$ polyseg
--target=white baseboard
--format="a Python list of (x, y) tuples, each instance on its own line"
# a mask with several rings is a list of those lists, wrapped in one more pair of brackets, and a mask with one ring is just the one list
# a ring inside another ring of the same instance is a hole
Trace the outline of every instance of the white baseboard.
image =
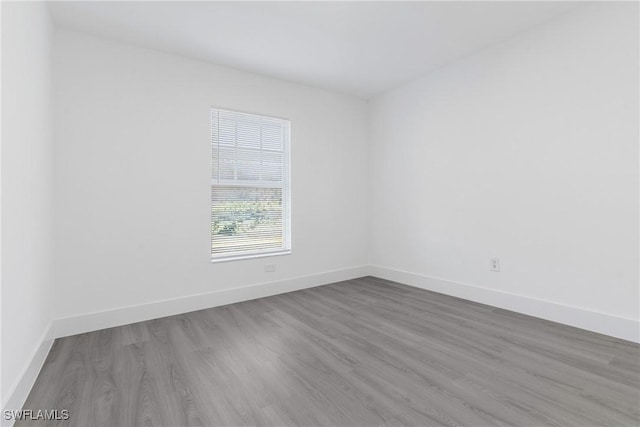
[(378, 266), (369, 266), (368, 270), (370, 275), (408, 285), (452, 296), (509, 310), (603, 334), (634, 342), (640, 344), (640, 322), (636, 319), (624, 318), (606, 313), (598, 312), (521, 295), (513, 294), (454, 281)]
[[(15, 410), (22, 409), (30, 391), (34, 384), (53, 343), (56, 338), (108, 328), (218, 306), (254, 299), (366, 276), (368, 266), (360, 266), (346, 269), (330, 271), (318, 274), (221, 290), (213, 292), (152, 302), (143, 304), (53, 320), (48, 326), (41, 337), (38, 344), (18, 381), (12, 388), (2, 406), (3, 410)], [(10, 427), (15, 421), (4, 420), (4, 412), (0, 417), (0, 425)]]
[(367, 276), (367, 266), (358, 266), (350, 268), (325, 272), (318, 274), (228, 289), (153, 302), (64, 318), (54, 319), (50, 337), (57, 338), (153, 319), (219, 306), (298, 290), (351, 279)]
[[(22, 409), (31, 390), (44, 363), (53, 343), (51, 336), (52, 323), (48, 324), (40, 338), (37, 345), (32, 352), (17, 382), (9, 389), (8, 397), (2, 396), (7, 399), (2, 402), (2, 406), (3, 410), (15, 410)], [(14, 424), (14, 420), (5, 420), (3, 411), (0, 423), (1, 427), (9, 427)]]
[[(137, 305), (54, 320), (45, 331), (18, 381), (11, 390), (7, 399), (3, 402), (2, 409), (21, 409), (24, 404), (55, 338), (77, 334), (218, 306), (254, 299), (366, 276), (373, 276), (440, 293), (494, 306), (635, 342), (640, 343), (640, 321), (519, 295), (512, 294), (472, 285), (378, 266), (359, 266), (319, 274), (257, 284)], [(2, 418), (2, 427), (14, 424)]]

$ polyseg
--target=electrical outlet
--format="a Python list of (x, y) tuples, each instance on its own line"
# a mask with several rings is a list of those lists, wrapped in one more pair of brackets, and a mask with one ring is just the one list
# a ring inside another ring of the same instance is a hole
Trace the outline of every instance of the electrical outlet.
[(275, 272), (276, 270), (276, 266), (274, 265), (265, 265), (264, 270), (266, 272)]
[(492, 257), (488, 260), (490, 260), (490, 271), (493, 272), (500, 272), (500, 258), (496, 257)]

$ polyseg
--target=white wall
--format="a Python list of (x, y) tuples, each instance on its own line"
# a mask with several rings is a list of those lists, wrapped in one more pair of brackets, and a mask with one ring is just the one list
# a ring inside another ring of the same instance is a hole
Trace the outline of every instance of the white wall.
[[(639, 316), (638, 239), (638, 4), (630, 3), (589, 5), (505, 42), (469, 56), (372, 101), (369, 189), (370, 221), (370, 262), (379, 268), (373, 271), (391, 277), (404, 277), (448, 293), (469, 296), (482, 294), (485, 302), (496, 302), (506, 294), (526, 297), (520, 310), (546, 301), (637, 322)], [(488, 257), (499, 256), (503, 264), (501, 273), (490, 273)], [(492, 291), (482, 293), (466, 285)]]
[[(50, 91), (50, 47), (51, 25), (47, 8), (43, 3), (20, 3), (2, 2), (2, 243), (2, 330), (2, 405), (20, 405), (28, 392), (29, 380), (33, 380), (47, 348), (41, 346), (52, 317), (52, 181), (53, 173)], [(35, 371), (28, 372), (29, 363), (35, 359)]]
[[(56, 317), (67, 317), (266, 282), (284, 280), (366, 265), (365, 213), (367, 104), (361, 100), (162, 53), (58, 29), (55, 38), (55, 106), (56, 276), (59, 296), (55, 299)], [(210, 149), (209, 106), (223, 107), (291, 119), (293, 255), (219, 263), (210, 263)], [(264, 273), (265, 264), (276, 264), (276, 273)]]

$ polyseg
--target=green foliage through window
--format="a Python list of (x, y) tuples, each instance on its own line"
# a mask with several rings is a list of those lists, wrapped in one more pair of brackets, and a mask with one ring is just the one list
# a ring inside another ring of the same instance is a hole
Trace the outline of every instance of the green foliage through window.
[(270, 188), (231, 186), (212, 186), (212, 219), (211, 223), (212, 243), (212, 252), (229, 252), (235, 249), (242, 250), (276, 248), (282, 246), (282, 223), (283, 213), (281, 188)]

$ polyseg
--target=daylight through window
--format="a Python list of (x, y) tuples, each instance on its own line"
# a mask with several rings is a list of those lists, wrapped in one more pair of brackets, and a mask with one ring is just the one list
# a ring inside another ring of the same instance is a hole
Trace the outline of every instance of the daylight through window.
[(289, 253), (291, 248), (290, 227), (289, 156), (289, 140), (290, 126), (289, 121), (271, 117), (217, 109), (211, 109), (212, 172), (211, 195), (211, 248), (212, 260), (218, 260)]

